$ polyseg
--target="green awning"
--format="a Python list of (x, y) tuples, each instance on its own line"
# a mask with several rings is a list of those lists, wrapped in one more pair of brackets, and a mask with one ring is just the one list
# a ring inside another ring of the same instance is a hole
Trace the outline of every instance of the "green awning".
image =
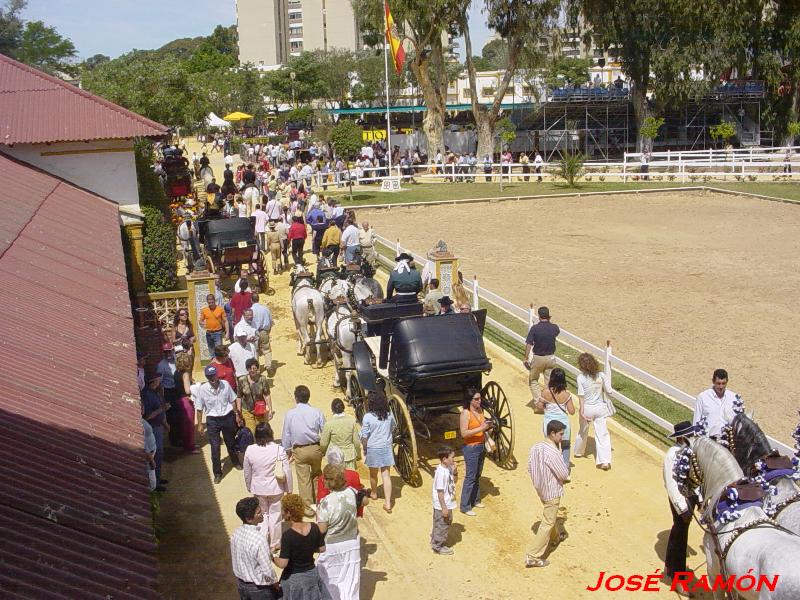
[[(367, 114), (386, 113), (386, 107), (363, 107), (361, 108), (351, 108), (329, 109), (328, 112), (333, 115), (354, 115)], [(389, 107), (389, 113), (424, 112), (428, 108), (424, 105), (415, 105), (411, 106), (393, 106)], [(531, 103), (521, 103), (508, 104), (501, 104), (501, 109), (506, 110), (514, 110), (522, 108), (532, 108), (538, 105)], [(446, 106), (446, 111), (470, 111), (472, 108), (471, 104), (452, 104)], [(489, 106), (488, 103), (483, 106)]]

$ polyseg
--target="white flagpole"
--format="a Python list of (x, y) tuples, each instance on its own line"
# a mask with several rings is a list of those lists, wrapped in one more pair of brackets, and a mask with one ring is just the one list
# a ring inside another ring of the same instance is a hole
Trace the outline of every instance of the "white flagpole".
[(388, 17), (386, 13), (386, 4), (384, 4), (385, 36), (384, 35), (385, 79), (386, 113), (387, 129), (387, 140), (388, 170), (390, 178), (392, 174), (392, 156), (391, 133), (389, 94), (389, 62), (388, 58), (390, 49), (388, 37), (390, 32), (388, 24)]

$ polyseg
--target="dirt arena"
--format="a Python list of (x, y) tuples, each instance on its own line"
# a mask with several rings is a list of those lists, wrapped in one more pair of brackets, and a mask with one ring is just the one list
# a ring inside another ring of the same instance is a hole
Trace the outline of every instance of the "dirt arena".
[(794, 359), (800, 330), (796, 307), (800, 286), (800, 273), (797, 267), (800, 254), (800, 208), (793, 205), (716, 193), (685, 192), (564, 198), (358, 211), (359, 221), (369, 220), (379, 233), (421, 254), (443, 238), (461, 259), (461, 269), (467, 279), (477, 274), (482, 285), (522, 306), (548, 304), (556, 324), (600, 346), (610, 338), (617, 355), (694, 395), (708, 386), (713, 368), (724, 367), (730, 372), (730, 389), (740, 393), (768, 433), (788, 442), (797, 419), (798, 402), (789, 385), (800, 374)]

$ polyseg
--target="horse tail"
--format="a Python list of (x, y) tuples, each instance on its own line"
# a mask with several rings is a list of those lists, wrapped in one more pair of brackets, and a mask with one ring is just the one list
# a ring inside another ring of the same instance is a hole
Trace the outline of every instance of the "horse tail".
[(315, 310), (314, 305), (313, 298), (309, 297), (308, 299), (307, 297), (307, 302), (309, 318), (310, 321), (314, 322), (316, 321), (315, 316)]

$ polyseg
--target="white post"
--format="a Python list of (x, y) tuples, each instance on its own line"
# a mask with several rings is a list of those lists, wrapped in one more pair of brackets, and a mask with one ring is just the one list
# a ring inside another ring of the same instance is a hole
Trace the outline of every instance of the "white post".
[(626, 175), (627, 160), (628, 156), (626, 151), (624, 158), (624, 159), (622, 167), (622, 183), (626, 183), (627, 180)]
[(535, 322), (534, 307), (535, 306), (531, 303), (529, 306), (529, 310), (528, 319), (529, 328), (533, 326)]
[(472, 302), (472, 310), (479, 310), (479, 291), (478, 293), (479, 287), (478, 282), (477, 275), (474, 275), (473, 280), (473, 284), (472, 289), (473, 293)]
[(606, 343), (605, 360), (604, 367), (604, 371), (608, 380), (610, 385), (611, 379), (611, 361), (613, 354), (612, 348), (610, 340), (607, 340)]

